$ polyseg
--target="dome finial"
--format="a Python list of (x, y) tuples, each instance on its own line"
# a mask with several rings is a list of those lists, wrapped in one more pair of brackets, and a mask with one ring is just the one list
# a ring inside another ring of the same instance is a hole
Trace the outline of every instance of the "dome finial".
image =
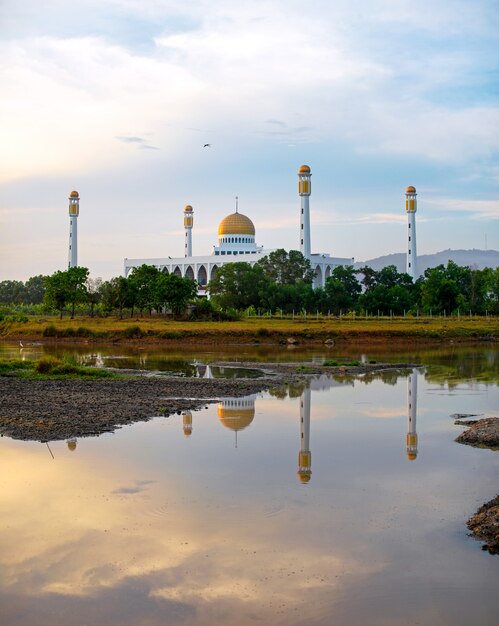
[(238, 213), (238, 196), (236, 196), (235, 199), (235, 212)]

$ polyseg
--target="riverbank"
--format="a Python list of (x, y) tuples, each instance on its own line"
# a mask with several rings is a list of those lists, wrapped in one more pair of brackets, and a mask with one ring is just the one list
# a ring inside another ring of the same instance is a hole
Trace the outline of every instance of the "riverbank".
[[(476, 513), (468, 520), (467, 525), (474, 537), (481, 541), (485, 542), (482, 548), (492, 554), (499, 555), (499, 494), (495, 498), (481, 506)], [(456, 438), (457, 442), (476, 447), (499, 450), (499, 417), (493, 417), (475, 420), (456, 420), (456, 424), (470, 427)]]
[(127, 319), (86, 317), (60, 320), (54, 317), (30, 318), (25, 321), (4, 321), (0, 323), (0, 338), (25, 342), (35, 341), (52, 342), (86, 342), (135, 344), (172, 343), (179, 342), (190, 344), (284, 344), (291, 342), (298, 344), (337, 342), (347, 343), (360, 342), (372, 343), (389, 341), (410, 342), (439, 342), (451, 340), (455, 342), (490, 342), (499, 339), (499, 319), (490, 317), (474, 318), (464, 317), (456, 318), (431, 317), (366, 318), (313, 316), (300, 319), (256, 317), (230, 322), (176, 321), (158, 317)]
[[(127, 378), (94, 380), (71, 379), (61, 380), (37, 380), (14, 377), (0, 377), (0, 396), (2, 400), (0, 411), (0, 434), (17, 439), (47, 441), (98, 435), (137, 421), (146, 421), (154, 416), (168, 416), (178, 412), (199, 409), (224, 397), (241, 397), (273, 388), (285, 388), (286, 384), (305, 382), (312, 376), (321, 374), (354, 375), (377, 371), (409, 368), (410, 364), (379, 364), (348, 366), (342, 365), (326, 367), (312, 363), (267, 364), (263, 367), (257, 363), (237, 363), (238, 367), (244, 366), (262, 369), (262, 378), (219, 379), (191, 378), (157, 375), (121, 370), (131, 376)], [(225, 362), (217, 365), (231, 366)]]

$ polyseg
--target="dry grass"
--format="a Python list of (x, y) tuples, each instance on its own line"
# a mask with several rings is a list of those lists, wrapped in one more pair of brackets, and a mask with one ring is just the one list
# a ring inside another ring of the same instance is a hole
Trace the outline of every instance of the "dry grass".
[(252, 318), (231, 322), (206, 322), (176, 321), (153, 317), (126, 319), (81, 317), (73, 320), (47, 316), (43, 318), (33, 317), (24, 323), (11, 322), (0, 325), (0, 334), (5, 338), (31, 338), (78, 339), (98, 341), (117, 340), (164, 340), (215, 341), (225, 336), (264, 343), (284, 340), (288, 337), (294, 337), (304, 341), (363, 338), (367, 339), (406, 338), (410, 337), (437, 339), (453, 337), (460, 338), (499, 337), (499, 320), (495, 318), (430, 318), (358, 319), (329, 319), (325, 318), (289, 319)]

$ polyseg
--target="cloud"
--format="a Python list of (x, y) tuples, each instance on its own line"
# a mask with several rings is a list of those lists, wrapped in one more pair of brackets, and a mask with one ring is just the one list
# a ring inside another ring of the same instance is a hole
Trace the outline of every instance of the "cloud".
[(447, 212), (453, 212), (468, 213), (470, 218), (480, 220), (495, 220), (499, 219), (499, 201), (495, 200), (473, 200), (454, 198), (427, 198), (427, 205), (433, 206)]
[(154, 146), (147, 143), (145, 139), (140, 137), (134, 136), (117, 136), (116, 139), (120, 141), (125, 143), (136, 144), (139, 149), (158, 150), (160, 149)]

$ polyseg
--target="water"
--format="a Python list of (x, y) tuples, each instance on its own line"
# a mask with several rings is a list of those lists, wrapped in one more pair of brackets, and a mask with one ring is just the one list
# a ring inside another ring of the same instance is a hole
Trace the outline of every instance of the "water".
[(0, 439), (0, 473), (2, 477), (0, 553), (0, 624), (68, 625), (258, 624), (371, 625), (496, 624), (499, 618), (497, 591), (498, 558), (482, 552), (479, 543), (467, 536), (466, 520), (497, 492), (497, 453), (460, 445), (452, 441), (463, 428), (454, 425), (451, 413), (497, 414), (499, 395), (497, 381), (490, 381), (490, 356), (467, 352), (457, 358), (474, 372), (473, 377), (459, 377), (449, 368), (449, 356), (435, 357), (433, 367), (359, 379), (314, 378), (309, 390), (297, 384), (285, 394), (261, 394), (243, 399), (226, 398), (200, 411), (138, 423), (106, 436), (46, 444)]

